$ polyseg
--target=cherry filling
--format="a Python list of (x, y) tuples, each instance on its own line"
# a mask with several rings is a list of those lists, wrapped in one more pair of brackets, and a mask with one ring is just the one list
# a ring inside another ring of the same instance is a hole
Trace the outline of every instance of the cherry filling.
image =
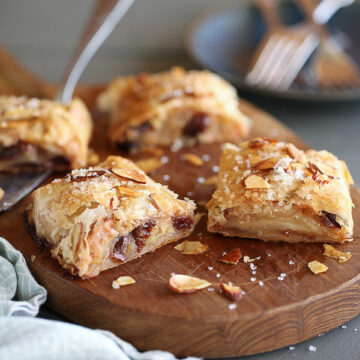
[(144, 224), (137, 227), (131, 232), (125, 236), (119, 237), (114, 246), (111, 256), (121, 261), (125, 261), (125, 255), (130, 242), (134, 240), (137, 246), (137, 251), (140, 252), (144, 247), (146, 239), (148, 239), (151, 234), (152, 229), (155, 227), (155, 221), (149, 220)]
[(173, 217), (172, 219), (172, 223), (174, 228), (179, 231), (182, 231), (187, 230), (191, 228), (193, 224), (193, 219), (190, 217)]
[(211, 119), (207, 114), (202, 112), (197, 112), (199, 113), (195, 113), (185, 126), (183, 130), (183, 134), (187, 136), (195, 137), (200, 133), (206, 130), (206, 129), (211, 123)]
[(0, 159), (7, 160), (13, 159), (13, 158), (18, 156), (25, 152), (26, 152), (28, 145), (27, 143), (23, 141), (19, 141), (19, 142), (11, 146), (0, 148)]

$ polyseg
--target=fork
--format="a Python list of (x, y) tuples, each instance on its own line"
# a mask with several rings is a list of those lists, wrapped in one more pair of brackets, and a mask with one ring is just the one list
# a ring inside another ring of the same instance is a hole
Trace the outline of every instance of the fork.
[(332, 37), (325, 25), (317, 23), (314, 17), (314, 13), (315, 9), (313, 0), (297, 0), (304, 12), (308, 22), (312, 25), (317, 32), (320, 38), (320, 45), (316, 52), (311, 65), (311, 71), (317, 84), (324, 89), (345, 89), (360, 85), (360, 79), (358, 67), (354, 61)]
[(245, 79), (248, 84), (280, 90), (286, 90), (289, 88), (304, 65), (318, 45), (319, 41), (317, 35), (312, 32), (310, 27), (304, 25), (289, 27), (283, 26), (280, 22), (275, 8), (276, 4), (273, 0), (256, 0), (256, 4), (266, 21), (268, 26), (268, 32), (256, 51), (251, 63), (250, 69)]

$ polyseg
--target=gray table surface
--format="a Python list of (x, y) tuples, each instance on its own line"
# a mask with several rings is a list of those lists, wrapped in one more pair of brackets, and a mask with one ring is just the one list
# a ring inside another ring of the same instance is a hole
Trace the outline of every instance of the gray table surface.
[[(146, 0), (137, 0), (129, 12), (93, 59), (81, 79), (83, 83), (108, 81), (115, 76), (143, 71), (157, 71), (167, 69), (173, 65), (181, 65), (189, 68), (197, 67), (187, 55), (183, 45), (183, 33), (188, 23), (197, 16), (212, 9), (236, 5), (239, 0)], [(9, 0), (0, 0), (0, 42), (12, 52), (23, 64), (46, 80), (55, 82), (59, 80), (75, 46), (79, 35), (92, 6), (92, 0), (33, 0), (29, 1)], [(360, 126), (360, 103), (316, 105), (277, 101), (241, 94), (276, 117), (292, 129), (316, 149), (327, 149), (346, 161), (352, 173), (356, 183), (360, 184), (359, 140)], [(241, 358), (257, 360), (298, 359), (356, 360), (360, 358), (360, 316), (341, 327), (309, 341), (296, 345), (294, 351), (287, 348), (268, 353)], [(40, 317), (68, 321), (44, 306), (39, 315)], [(317, 348), (316, 352), (309, 351), (310, 344)]]

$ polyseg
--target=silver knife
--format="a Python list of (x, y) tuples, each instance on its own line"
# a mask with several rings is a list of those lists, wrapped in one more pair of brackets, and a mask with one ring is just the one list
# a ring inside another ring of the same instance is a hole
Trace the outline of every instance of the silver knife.
[[(130, 7), (135, 0), (97, 0), (93, 12), (82, 37), (78, 48), (65, 74), (64, 80), (61, 85), (55, 99), (66, 103), (70, 102), (76, 85), (85, 68), (92, 57)], [(8, 210), (39, 185), (50, 175), (52, 170), (40, 173), (14, 174), (0, 174), (0, 187), (6, 192), (0, 203), (0, 212)]]

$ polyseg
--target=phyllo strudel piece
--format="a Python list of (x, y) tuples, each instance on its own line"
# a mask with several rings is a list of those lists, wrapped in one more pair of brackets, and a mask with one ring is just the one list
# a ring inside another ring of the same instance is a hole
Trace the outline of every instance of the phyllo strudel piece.
[(132, 162), (124, 158), (111, 156), (104, 162), (93, 168), (74, 170), (63, 179), (58, 179), (32, 193), (32, 204), (28, 214), (29, 224), (34, 227), (35, 235), (50, 244), (52, 254), (62, 266), (73, 274), (84, 278), (96, 276), (102, 271), (137, 258), (166, 244), (187, 236), (193, 231), (195, 225), (194, 216), (195, 204), (191, 201), (179, 200), (176, 194), (151, 179)]
[(90, 115), (82, 101), (78, 99), (73, 100), (68, 106), (54, 101), (32, 98), (9, 96), (0, 96), (0, 172), (15, 172), (38, 171), (49, 169), (60, 171), (86, 166), (88, 147), (92, 129), (92, 123)]
[(251, 122), (239, 109), (239, 101), (235, 89), (227, 82), (218, 76), (207, 71), (186, 71), (181, 68), (174, 68), (169, 71), (155, 74), (144, 73), (139, 75), (115, 79), (103, 93), (98, 97), (97, 105), (100, 110), (110, 113), (111, 119), (108, 133), (110, 140), (124, 150), (129, 150), (137, 147), (168, 146), (175, 143), (179, 145), (193, 145), (197, 143), (224, 142), (239, 142), (247, 135), (251, 126)]
[(353, 234), (352, 203), (348, 185), (354, 183), (345, 163), (326, 151), (309, 150), (305, 152), (297, 148), (292, 144), (264, 138), (257, 138), (251, 141), (242, 143), (239, 147), (229, 144), (225, 146), (220, 161), (220, 168), (216, 191), (207, 205), (209, 213), (208, 220), (208, 231), (221, 233), (226, 236), (237, 236), (247, 238), (256, 238), (267, 241), (306, 242), (343, 242), (351, 239)]

